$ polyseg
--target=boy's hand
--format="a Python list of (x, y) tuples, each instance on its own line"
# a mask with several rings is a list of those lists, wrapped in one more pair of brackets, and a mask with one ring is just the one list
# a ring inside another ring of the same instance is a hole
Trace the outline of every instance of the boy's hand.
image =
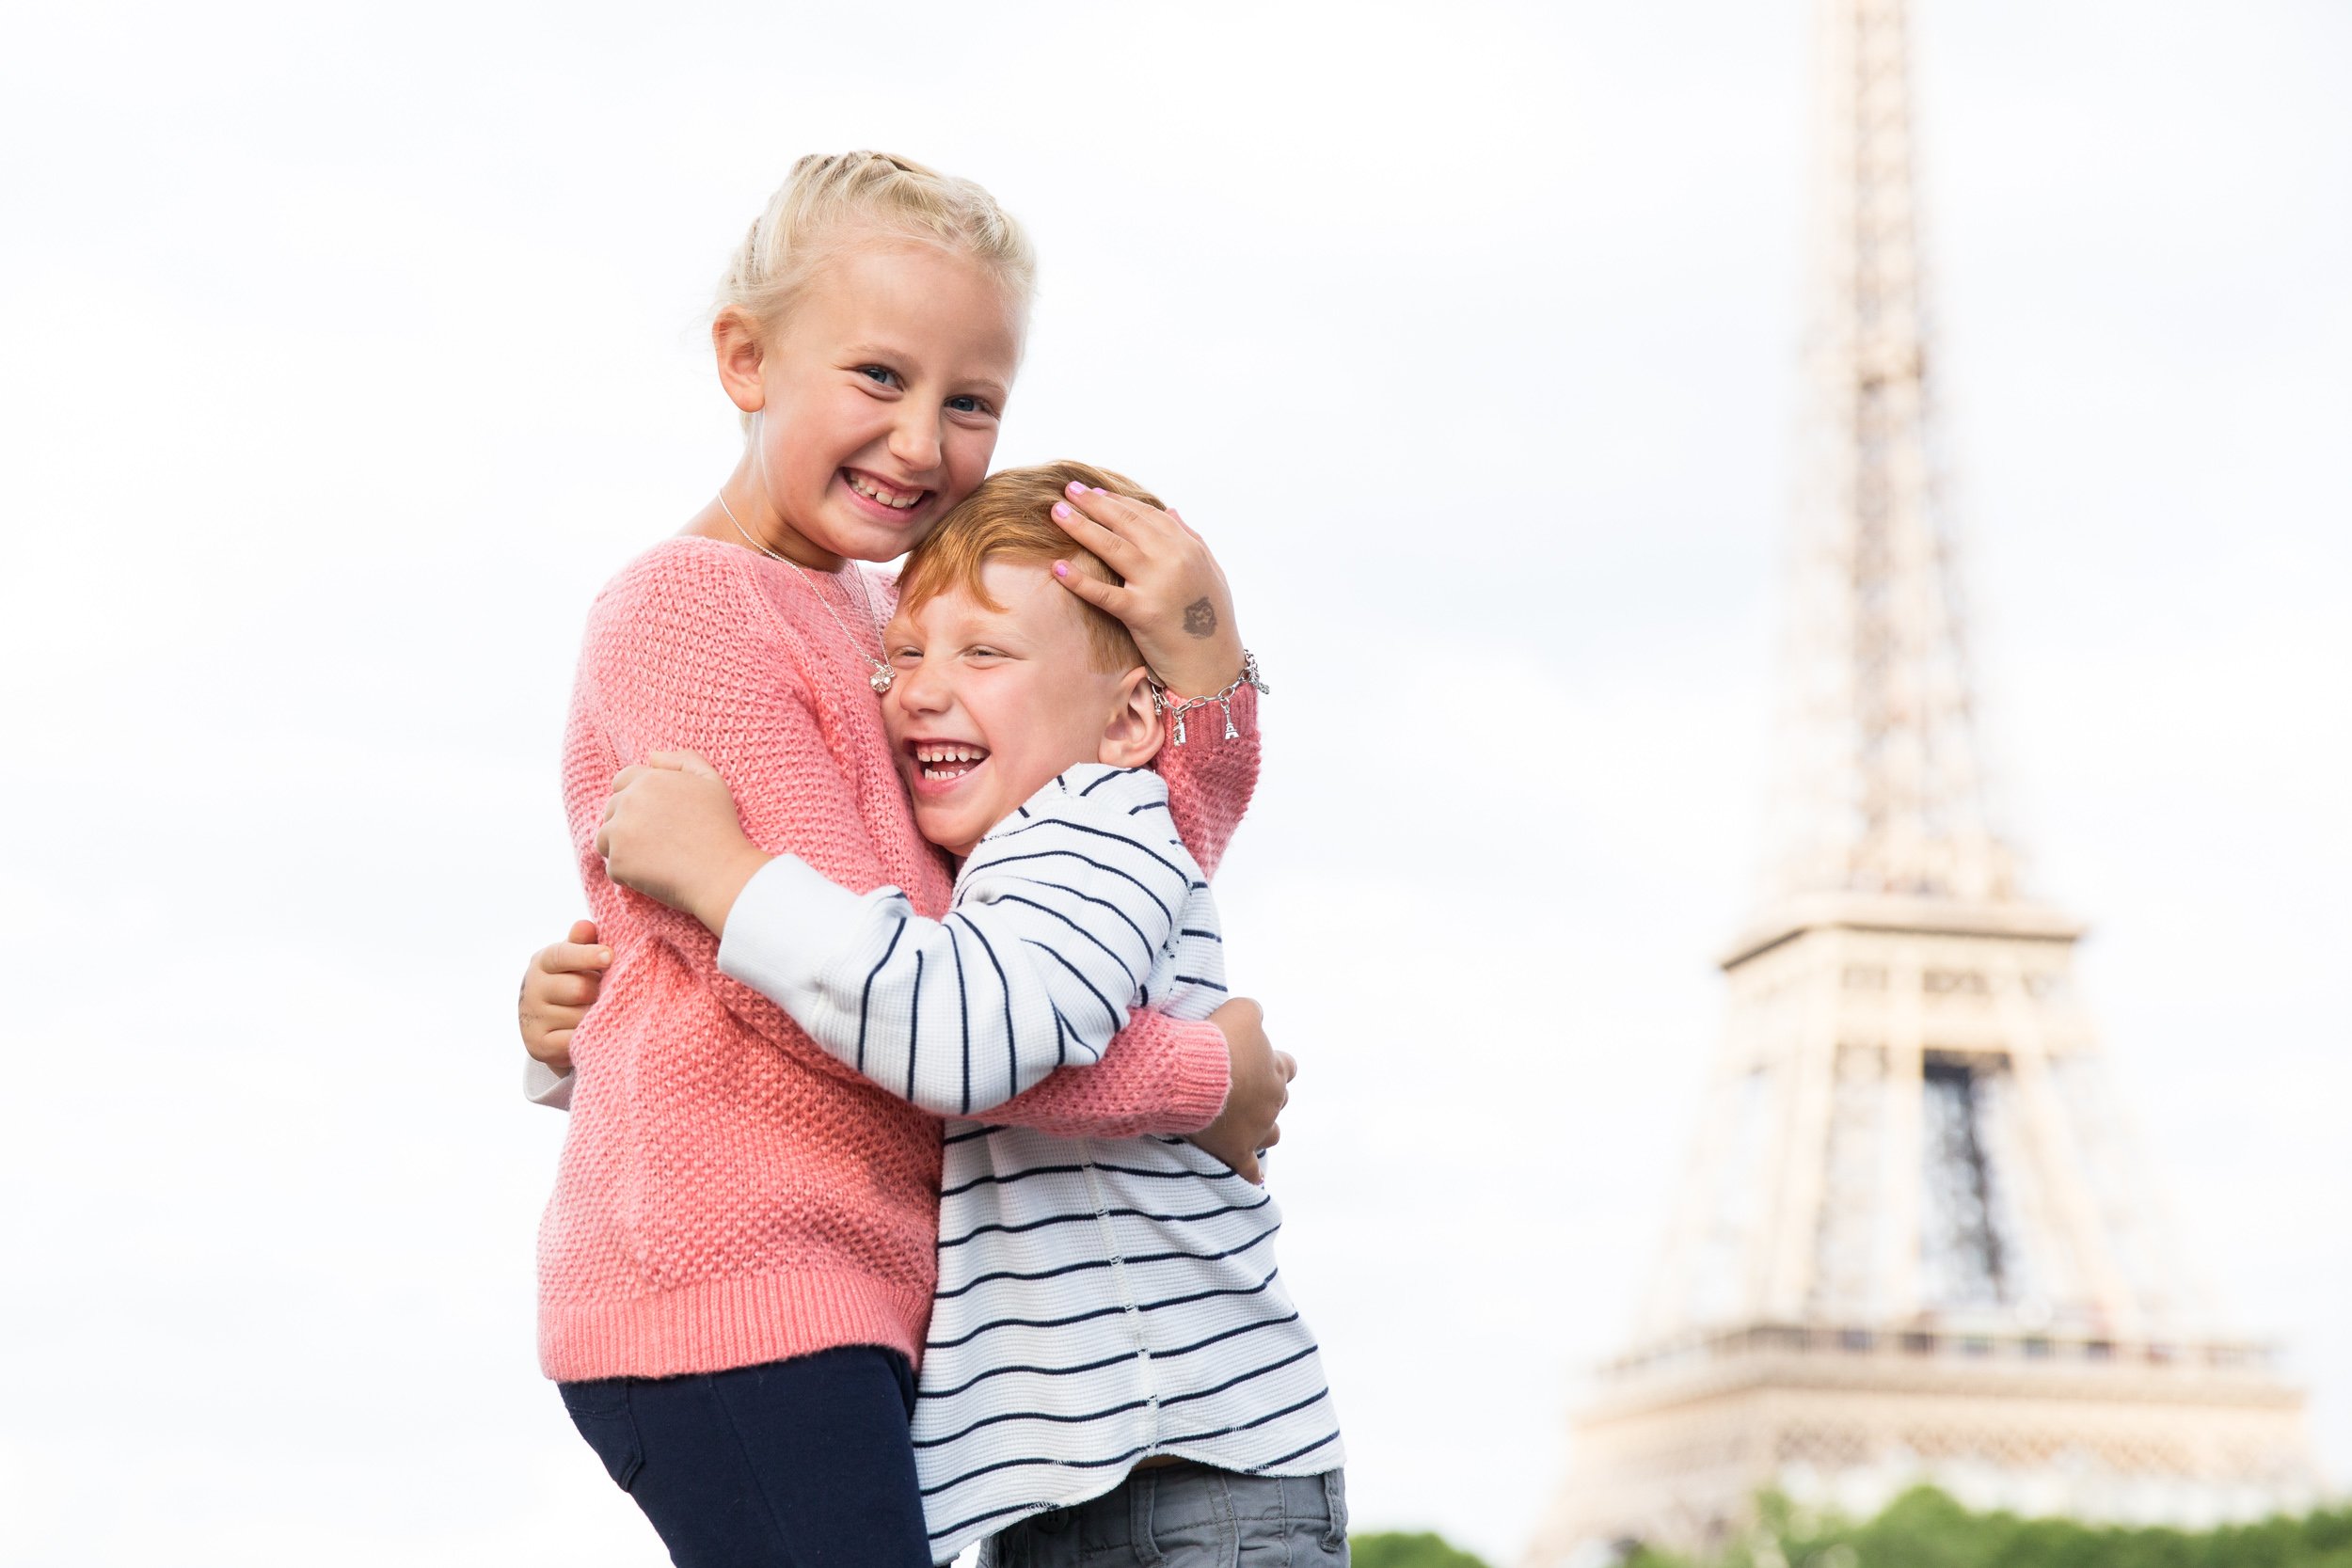
[(1288, 1101), (1288, 1085), (1297, 1070), (1292, 1056), (1273, 1050), (1263, 1031), (1262, 1007), (1253, 1000), (1236, 997), (1213, 1012), (1208, 1019), (1227, 1035), (1232, 1076), (1226, 1104), (1216, 1120), (1187, 1139), (1253, 1183), (1263, 1183), (1257, 1156), (1279, 1142), (1279, 1116)]
[(597, 997), (601, 977), (612, 958), (611, 949), (597, 944), (599, 931), (594, 923), (583, 920), (573, 924), (567, 941), (544, 948), (529, 962), (518, 997), (518, 1023), (527, 1053), (560, 1075), (570, 1072), (569, 1046), (574, 1029)]
[(1205, 696), (1218, 691), (1242, 673), (1244, 655), (1224, 575), (1201, 537), (1171, 511), (1164, 512), (1127, 498), (1073, 484), (1052, 515), (1075, 543), (1095, 554), (1125, 579), (1123, 588), (1104, 583), (1078, 571), (1054, 574), (1066, 588), (1125, 624), (1153, 675), (1180, 696)]
[(726, 918), (743, 886), (771, 858), (743, 834), (733, 798), (719, 773), (699, 755), (682, 752), (659, 752), (617, 774), (594, 844), (613, 881), (696, 918), (714, 933), (723, 934)]

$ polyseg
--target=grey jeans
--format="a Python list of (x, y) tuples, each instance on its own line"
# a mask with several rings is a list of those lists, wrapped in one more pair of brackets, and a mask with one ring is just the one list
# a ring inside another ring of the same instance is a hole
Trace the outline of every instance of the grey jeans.
[(1304, 1478), (1248, 1476), (1187, 1464), (1135, 1470), (1120, 1487), (1086, 1503), (1032, 1515), (982, 1544), (980, 1568), (1346, 1568), (1349, 1560), (1343, 1479), (1340, 1469)]

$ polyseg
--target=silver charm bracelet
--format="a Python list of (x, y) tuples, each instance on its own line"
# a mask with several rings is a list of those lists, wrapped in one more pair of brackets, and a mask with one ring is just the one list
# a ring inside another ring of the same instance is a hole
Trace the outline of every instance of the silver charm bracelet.
[(1241, 688), (1248, 685), (1263, 696), (1270, 694), (1271, 687), (1263, 680), (1254, 655), (1245, 648), (1243, 672), (1218, 692), (1207, 696), (1171, 699), (1168, 688), (1155, 679), (1151, 682), (1155, 711), (1173, 721), (1171, 745), (1182, 746), (1187, 741), (1184, 714), (1213, 705), (1218, 706), (1224, 718), (1223, 739), (1237, 739), (1239, 733), (1232, 719), (1231, 705)]

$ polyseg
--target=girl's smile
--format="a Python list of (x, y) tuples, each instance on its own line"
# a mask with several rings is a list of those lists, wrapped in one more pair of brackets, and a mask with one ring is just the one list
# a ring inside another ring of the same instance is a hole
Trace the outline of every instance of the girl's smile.
[(844, 467), (839, 473), (854, 496), (873, 508), (881, 508), (878, 515), (887, 520), (918, 505), (932, 494), (930, 490), (918, 486), (894, 485), (878, 476), (856, 469)]

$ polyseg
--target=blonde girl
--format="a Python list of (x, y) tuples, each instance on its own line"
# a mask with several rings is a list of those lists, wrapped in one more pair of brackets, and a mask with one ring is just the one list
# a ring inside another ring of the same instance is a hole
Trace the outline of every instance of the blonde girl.
[[(882, 153), (803, 158), (748, 234), (723, 278), (711, 331), (719, 379), (746, 430), (741, 460), (686, 527), (623, 567), (590, 611), (565, 733), (563, 790), (585, 890), (608, 956), (597, 1006), (563, 1042), (569, 1058), (536, 1096), (570, 1108), (570, 1126), (540, 1239), (540, 1356), (578, 1428), (682, 1564), (929, 1562), (907, 1423), (934, 1277), (940, 1124), (835, 1063), (769, 1001), (718, 973), (715, 942), (701, 925), (612, 884), (593, 844), (613, 774), (660, 750), (700, 752), (732, 787), (750, 838), (857, 891), (893, 883), (934, 918), (948, 905), (948, 867), (916, 833), (880, 723), (879, 626), (890, 582), (859, 565), (900, 556), (986, 474), (1020, 357), (1035, 262), (1021, 230), (980, 187)], [(1051, 1132), (1184, 1132), (1238, 1164), (1268, 1141), (1282, 1083), (1252, 1004), (1235, 1003), (1201, 1024), (1140, 1012), (1097, 1067), (1055, 1075), (996, 1114)], [(1129, 624), (1147, 660), (1180, 693), (1220, 689), (1244, 663), (1220, 573), (1200, 540), (1168, 515), (1080, 493), (1068, 527), (1126, 578), (1118, 589), (1073, 572), (1065, 581)], [(1254, 728), (1177, 750), (1165, 771), (1181, 830), (1212, 859), (1247, 804), (1257, 758)], [(602, 962), (562, 945), (533, 964), (523, 1022), (563, 1004), (562, 972)]]

